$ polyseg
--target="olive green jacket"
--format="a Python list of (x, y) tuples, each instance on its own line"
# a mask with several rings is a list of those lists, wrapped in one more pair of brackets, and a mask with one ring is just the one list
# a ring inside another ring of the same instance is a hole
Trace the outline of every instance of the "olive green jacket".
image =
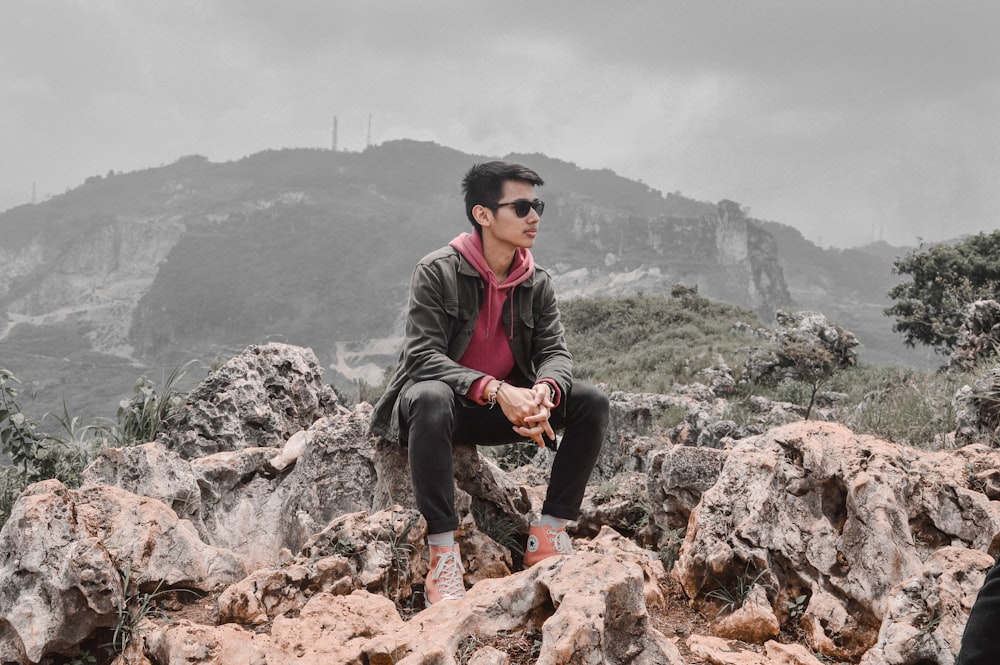
[[(370, 423), (371, 433), (393, 442), (399, 441), (399, 425), (396, 405), (401, 394), (416, 381), (437, 380), (448, 384), (457, 395), (464, 396), (475, 381), (485, 374), (458, 364), (471, 340), (483, 299), (484, 285), (481, 275), (455, 248), (448, 246), (429, 254), (418, 262), (411, 280), (404, 341), (395, 373), (374, 408)], [(572, 358), (567, 348), (550, 275), (537, 265), (532, 275), (513, 289), (503, 307), (504, 330), (514, 334), (508, 339), (516, 366), (507, 381), (516, 385), (531, 386), (544, 377), (558, 384), (562, 396), (567, 395), (572, 385)], [(558, 408), (565, 408), (566, 401), (563, 397)]]

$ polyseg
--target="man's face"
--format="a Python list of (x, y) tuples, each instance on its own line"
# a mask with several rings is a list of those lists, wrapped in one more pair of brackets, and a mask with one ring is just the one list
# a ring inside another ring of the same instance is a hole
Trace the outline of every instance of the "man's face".
[[(533, 247), (537, 234), (540, 218), (535, 209), (530, 209), (525, 217), (518, 217), (514, 206), (502, 205), (489, 212), (488, 223), (481, 221), (485, 246), (489, 241), (495, 246), (504, 246), (509, 249)], [(533, 201), (537, 198), (534, 185), (525, 181), (509, 180), (504, 182), (503, 195), (498, 204), (510, 203), (520, 199)]]

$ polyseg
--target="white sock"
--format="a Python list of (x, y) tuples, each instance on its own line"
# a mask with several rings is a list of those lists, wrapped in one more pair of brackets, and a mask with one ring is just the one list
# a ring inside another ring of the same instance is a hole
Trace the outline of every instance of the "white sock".
[(455, 545), (454, 535), (455, 531), (450, 531), (434, 534), (429, 534), (427, 537), (428, 544), (435, 547), (444, 547), (451, 548)]
[(537, 524), (543, 526), (547, 526), (555, 528), (561, 528), (566, 526), (570, 520), (554, 517), (543, 513), (537, 523)]

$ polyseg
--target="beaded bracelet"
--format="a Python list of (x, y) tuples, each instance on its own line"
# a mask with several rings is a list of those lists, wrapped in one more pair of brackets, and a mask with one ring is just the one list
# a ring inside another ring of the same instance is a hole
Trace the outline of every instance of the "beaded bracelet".
[(498, 380), (497, 388), (488, 396), (487, 401), (489, 408), (492, 409), (496, 404), (497, 397), (500, 389), (506, 382), (502, 380)]

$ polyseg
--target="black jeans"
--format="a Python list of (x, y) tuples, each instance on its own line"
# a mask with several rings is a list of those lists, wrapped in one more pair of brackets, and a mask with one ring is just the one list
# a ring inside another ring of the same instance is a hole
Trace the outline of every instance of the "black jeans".
[[(454, 481), (452, 443), (499, 445), (525, 440), (512, 431), (512, 426), (499, 407), (480, 406), (458, 397), (446, 383), (426, 380), (410, 386), (399, 399), (401, 440), (408, 442), (410, 471), (418, 509), (427, 521), (429, 534), (457, 530), (458, 522), (454, 507)], [(577, 518), (588, 480), (597, 460), (609, 419), (609, 402), (607, 396), (593, 385), (577, 382), (565, 396), (565, 418), (554, 411), (549, 420), (555, 430), (565, 430), (553, 462), (550, 480), (542, 512), (551, 516), (571, 520)]]
[(964, 631), (959, 654), (955, 665), (991, 665), (1000, 662), (1000, 561), (988, 573), (973, 606)]

